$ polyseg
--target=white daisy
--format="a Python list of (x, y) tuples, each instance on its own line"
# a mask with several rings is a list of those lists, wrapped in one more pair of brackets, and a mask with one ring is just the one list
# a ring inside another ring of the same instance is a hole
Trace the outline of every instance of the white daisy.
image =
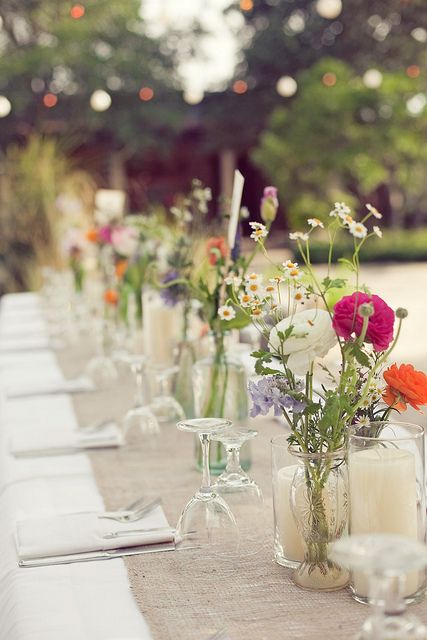
[(221, 320), (225, 320), (229, 321), (235, 318), (236, 314), (236, 313), (233, 307), (229, 305), (222, 305), (218, 310), (218, 314)]
[(253, 230), (250, 236), (253, 239), (257, 242), (266, 237), (267, 237), (268, 233), (266, 226), (260, 223), (254, 222), (250, 222), (249, 224), (250, 226)]
[(373, 232), (380, 238), (384, 237), (383, 236), (383, 233), (381, 229), (377, 226), (373, 226)]
[(227, 276), (224, 280), (225, 284), (228, 285), (232, 286), (237, 289), (241, 284), (242, 283), (242, 279), (238, 276)]
[(322, 221), (317, 218), (311, 218), (307, 220), (307, 222), (311, 227), (315, 228), (317, 227), (324, 228), (324, 225)]
[(375, 218), (380, 219), (383, 217), (381, 213), (372, 205), (368, 203), (366, 206), (367, 209)]
[(247, 293), (253, 296), (255, 295), (261, 297), (265, 294), (264, 289), (260, 281), (250, 281), (246, 283), (245, 288), (246, 293)]
[(360, 417), (357, 423), (358, 426), (363, 427), (367, 427), (371, 424), (370, 423), (369, 417), (365, 416), (366, 417)]
[(350, 209), (345, 203), (341, 202), (335, 202), (334, 205), (334, 209), (328, 214), (332, 217), (343, 217), (341, 216), (346, 215), (350, 214), (351, 210)]
[(263, 275), (255, 272), (252, 272), (252, 273), (246, 276), (246, 282), (256, 282), (261, 283), (263, 280)]
[(281, 276), (277, 276), (273, 278), (268, 279), (271, 284), (279, 285), (279, 284), (284, 282), (284, 278)]
[(363, 223), (354, 221), (349, 224), (349, 230), (352, 235), (357, 238), (365, 238), (367, 234), (367, 229), (365, 225)]
[(288, 270), (291, 269), (298, 268), (298, 263), (290, 260), (288, 260), (284, 262), (283, 261), (282, 265), (285, 270), (288, 269)]
[(305, 296), (303, 290), (300, 289), (302, 288), (295, 287), (294, 289), (290, 291), (290, 296), (292, 300), (296, 303), (303, 304), (305, 301)]
[(239, 294), (239, 300), (242, 307), (250, 307), (254, 302), (254, 296), (248, 293), (243, 292)]
[(309, 235), (306, 233), (301, 232), (297, 231), (298, 232), (293, 232), (289, 233), (289, 238), (292, 240), (299, 240), (306, 241), (309, 239)]

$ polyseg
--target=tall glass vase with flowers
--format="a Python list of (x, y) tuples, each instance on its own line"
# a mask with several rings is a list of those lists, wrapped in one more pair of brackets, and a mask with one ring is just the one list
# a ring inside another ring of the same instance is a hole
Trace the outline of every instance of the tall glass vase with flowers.
[[(303, 262), (303, 267), (293, 260), (277, 265), (273, 278), (244, 300), (239, 292), (232, 290), (229, 302), (239, 306), (253, 322), (267, 341), (268, 350), (254, 353), (259, 381), (251, 384), (250, 391), (253, 403), (251, 415), (266, 414), (273, 407), (276, 415), (282, 415), (289, 428), (289, 450), (295, 459), (295, 472), (289, 489), (292, 512), (306, 548), (304, 560), (294, 572), (294, 581), (303, 588), (331, 590), (344, 587), (349, 575), (329, 559), (329, 544), (347, 530), (348, 516), (348, 491), (346, 454), (349, 432), (353, 425), (374, 420), (386, 421), (392, 409), (400, 410), (411, 392), (411, 385), (401, 386), (402, 378), (394, 368), (382, 372), (399, 336), (406, 310), (399, 308), (394, 312), (384, 300), (360, 283), (360, 251), (368, 238), (383, 235), (377, 225), (368, 230), (371, 218), (381, 218), (381, 214), (369, 204), (361, 221), (356, 221), (345, 203), (336, 203), (327, 224), (316, 218), (307, 219), (307, 230), (290, 233), (290, 239), (296, 243)], [(352, 278), (335, 277), (332, 266), (335, 241), (339, 233), (351, 233), (354, 244), (352, 256), (341, 262), (351, 272)], [(310, 261), (310, 242), (312, 234), (322, 230), (329, 237), (329, 256), (326, 272), (321, 277)], [(336, 358), (324, 359), (332, 348), (336, 348)], [(263, 238), (257, 239), (269, 261)], [(426, 374), (416, 372), (423, 380)], [(384, 391), (384, 378), (388, 385)]]
[[(247, 416), (247, 389), (245, 369), (239, 359), (231, 356), (228, 346), (230, 332), (234, 329), (239, 329), (249, 324), (250, 318), (230, 299), (230, 291), (237, 291), (240, 295), (245, 296), (252, 281), (248, 275), (249, 267), (260, 245), (256, 245), (249, 256), (244, 256), (241, 251), (240, 240), (240, 220), (233, 250), (229, 248), (225, 237), (221, 235), (212, 236), (206, 239), (202, 233), (193, 235), (188, 243), (189, 249), (178, 277), (168, 283), (169, 287), (183, 286), (187, 296), (198, 301), (201, 316), (209, 329), (209, 355), (194, 364), (193, 377), (195, 408), (195, 415), (199, 417), (226, 417), (236, 423), (241, 423)], [(261, 215), (266, 215), (266, 224), (254, 223), (252, 230), (253, 237), (263, 237), (268, 231), (276, 215), (278, 206), (276, 191), (272, 186), (265, 194), (261, 206)], [(211, 472), (217, 474), (221, 473), (225, 465), (224, 449), (220, 442), (211, 449)], [(201, 467), (201, 452), (199, 448), (196, 455), (198, 466)]]

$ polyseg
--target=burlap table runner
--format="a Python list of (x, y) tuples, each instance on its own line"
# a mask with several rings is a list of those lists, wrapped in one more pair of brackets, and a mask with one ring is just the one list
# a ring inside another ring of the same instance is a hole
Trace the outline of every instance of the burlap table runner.
[[(215, 631), (226, 627), (232, 640), (296, 640), (309, 638), (337, 640), (351, 639), (369, 613), (368, 608), (354, 602), (347, 590), (331, 593), (308, 592), (298, 588), (291, 582), (291, 572), (273, 562), (270, 451), (270, 438), (282, 432), (278, 424), (268, 419), (257, 423), (261, 434), (252, 442), (253, 462), (252, 475), (260, 485), (264, 493), (270, 535), (258, 555), (243, 559), (236, 564), (204, 559), (202, 551), (171, 552), (129, 557), (125, 560), (132, 592), (155, 640), (202, 640)], [(164, 425), (156, 444), (147, 443), (137, 434), (132, 434), (127, 445), (119, 450), (106, 450), (90, 454), (97, 483), (108, 509), (113, 509), (130, 502), (141, 495), (161, 495), (168, 520), (174, 526), (181, 510), (200, 483), (200, 475), (193, 467), (193, 440), (191, 435), (180, 432), (172, 425)], [(132, 401), (133, 389), (132, 379), (125, 375), (115, 391), (75, 395), (74, 404), (80, 424), (111, 417), (120, 420)], [(59, 361), (66, 375), (71, 376), (80, 372), (89, 355), (88, 347), (81, 346), (59, 353)], [(410, 610), (427, 624), (427, 603), (413, 606)]]

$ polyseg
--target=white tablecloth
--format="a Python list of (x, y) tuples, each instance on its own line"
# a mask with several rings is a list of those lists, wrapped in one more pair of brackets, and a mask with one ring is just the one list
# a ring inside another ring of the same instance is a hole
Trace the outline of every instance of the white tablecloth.
[[(0, 406), (0, 640), (150, 640), (151, 634), (132, 597), (124, 564), (121, 559), (41, 568), (18, 568), (13, 536), (15, 520), (27, 517), (104, 508), (103, 502), (96, 485), (88, 458), (84, 453), (68, 456), (27, 459), (15, 459), (9, 452), (10, 433), (24, 425), (30, 425), (33, 418), (35, 426), (42, 421), (64, 430), (71, 430), (77, 426), (71, 398), (63, 394), (6, 400), (2, 398)], [(28, 341), (33, 327), (38, 338), (47, 339), (47, 334), (41, 333), (42, 315), (38, 295), (28, 293), (3, 296), (0, 309), (0, 387), (16, 380), (28, 382), (34, 377), (40, 382), (61, 379), (61, 373), (53, 353), (46, 349), (13, 352), (2, 348), (2, 340), (6, 346), (12, 332), (14, 343), (18, 334)]]

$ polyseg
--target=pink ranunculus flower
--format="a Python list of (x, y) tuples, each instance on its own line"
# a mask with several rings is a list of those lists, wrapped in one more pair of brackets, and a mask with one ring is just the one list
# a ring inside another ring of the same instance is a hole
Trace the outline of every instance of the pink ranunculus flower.
[(115, 227), (112, 232), (111, 241), (114, 248), (119, 254), (125, 257), (129, 257), (135, 253), (138, 247), (138, 231), (132, 227), (120, 226), (122, 227)]
[(358, 312), (360, 305), (364, 303), (371, 303), (374, 308), (374, 312), (369, 318), (365, 342), (371, 342), (375, 351), (385, 351), (389, 346), (393, 339), (393, 332), (395, 316), (394, 312), (386, 303), (383, 299), (376, 295), (371, 295), (358, 291), (349, 296), (345, 296), (338, 301), (334, 307), (333, 327), (338, 335), (346, 340), (350, 340), (354, 333), (356, 337), (361, 334), (363, 325), (363, 318)]
[(101, 242), (105, 244), (111, 244), (112, 240), (112, 228), (109, 224), (105, 226), (101, 227), (98, 232), (98, 236)]
[(276, 217), (279, 204), (278, 201), (278, 191), (276, 187), (272, 186), (266, 186), (264, 190), (260, 205), (261, 219), (266, 223), (273, 222)]

